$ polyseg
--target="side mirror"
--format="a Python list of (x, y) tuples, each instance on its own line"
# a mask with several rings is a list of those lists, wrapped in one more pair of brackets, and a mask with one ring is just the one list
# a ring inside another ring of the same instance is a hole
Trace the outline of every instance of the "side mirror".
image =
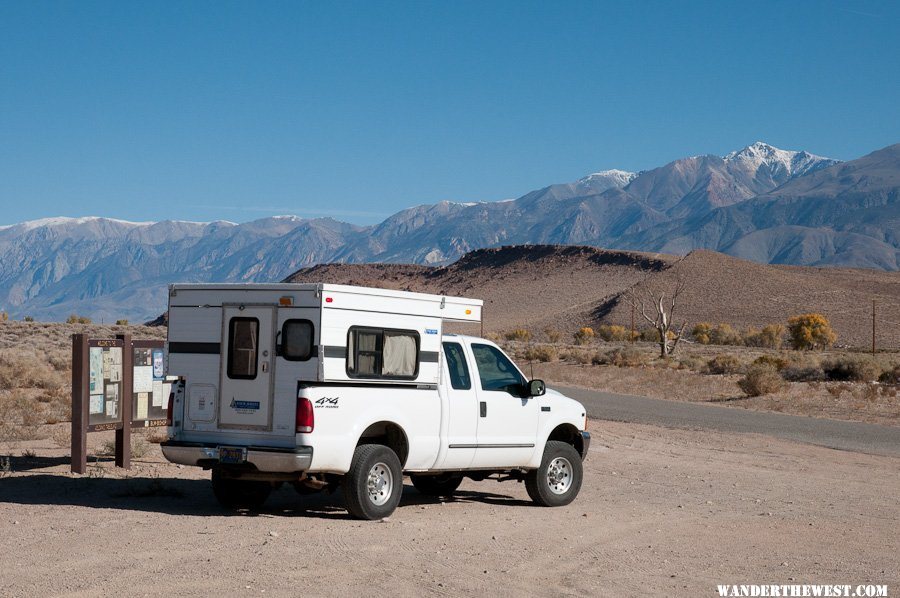
[(546, 391), (546, 386), (544, 381), (539, 379), (535, 379), (530, 381), (527, 386), (528, 394), (529, 396), (534, 397), (543, 396)]

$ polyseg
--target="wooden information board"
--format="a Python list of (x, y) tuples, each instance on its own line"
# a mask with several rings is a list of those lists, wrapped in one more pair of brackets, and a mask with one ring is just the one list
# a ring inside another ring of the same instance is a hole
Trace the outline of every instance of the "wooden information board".
[(87, 473), (87, 432), (115, 430), (115, 462), (118, 467), (130, 468), (131, 432), (132, 427), (154, 427), (167, 425), (166, 414), (171, 384), (166, 382), (164, 374), (164, 342), (156, 340), (132, 340), (129, 334), (119, 335), (114, 339), (91, 339), (83, 334), (74, 334), (73, 338), (72, 387), (72, 423), (71, 470), (76, 473)]

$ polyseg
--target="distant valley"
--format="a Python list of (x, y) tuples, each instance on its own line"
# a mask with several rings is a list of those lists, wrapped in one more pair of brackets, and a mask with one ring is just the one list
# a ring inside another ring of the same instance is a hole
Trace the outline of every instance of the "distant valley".
[(138, 321), (153, 318), (166, 307), (166, 284), (177, 281), (278, 281), (305, 267), (328, 263), (401, 263), (439, 266), (452, 263), (469, 252), (482, 248), (533, 244), (578, 245), (682, 255), (698, 249), (708, 249), (761, 263), (897, 271), (900, 267), (900, 143), (844, 163), (803, 151), (786, 151), (759, 142), (724, 156), (694, 156), (639, 173), (611, 170), (594, 173), (572, 183), (554, 184), (509, 201), (472, 203), (443, 202), (406, 209), (373, 226), (358, 226), (332, 220), (279, 216), (241, 224), (221, 221), (208, 223), (179, 222), (133, 223), (100, 217), (53, 218), (0, 227), (0, 307), (15, 318), (30, 316), (40, 320), (61, 320), (74, 312), (107, 322), (122, 318)]

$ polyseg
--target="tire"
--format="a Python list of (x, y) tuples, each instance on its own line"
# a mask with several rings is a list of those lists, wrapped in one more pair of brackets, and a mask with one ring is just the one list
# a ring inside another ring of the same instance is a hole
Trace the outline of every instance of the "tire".
[(256, 509), (262, 506), (272, 491), (272, 485), (267, 481), (241, 480), (223, 475), (220, 470), (214, 469), (212, 473), (212, 486), (215, 497), (222, 506), (231, 509)]
[(573, 446), (559, 441), (548, 441), (545, 448), (540, 467), (536, 470), (530, 471), (526, 474), (525, 484), (528, 494), (533, 501), (540, 506), (555, 507), (570, 504), (576, 497), (582, 484), (583, 472), (581, 457)]
[(369, 520), (383, 519), (393, 513), (400, 501), (403, 487), (402, 467), (395, 452), (385, 446), (376, 444), (359, 445), (355, 450), (350, 470), (344, 477), (342, 484), (346, 507), (352, 516), (358, 519)]
[(439, 475), (409, 475), (413, 485), (422, 495), (441, 497), (449, 497), (457, 490), (463, 480), (462, 476), (453, 474), (443, 474)]

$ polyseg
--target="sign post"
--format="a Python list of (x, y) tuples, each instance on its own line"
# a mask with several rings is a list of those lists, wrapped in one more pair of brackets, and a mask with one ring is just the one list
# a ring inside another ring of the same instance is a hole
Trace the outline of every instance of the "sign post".
[(130, 420), (132, 408), (132, 393), (133, 369), (131, 343), (131, 334), (117, 335), (117, 337), (122, 343), (121, 392), (119, 409), (122, 425), (115, 431), (115, 466), (130, 470), (131, 452), (131, 429)]
[(86, 434), (88, 422), (88, 401), (84, 394), (86, 383), (84, 378), (89, 369), (88, 354), (88, 337), (84, 334), (73, 334), (72, 395), (71, 460), (71, 469), (73, 473), (85, 474), (87, 470), (87, 438)]

